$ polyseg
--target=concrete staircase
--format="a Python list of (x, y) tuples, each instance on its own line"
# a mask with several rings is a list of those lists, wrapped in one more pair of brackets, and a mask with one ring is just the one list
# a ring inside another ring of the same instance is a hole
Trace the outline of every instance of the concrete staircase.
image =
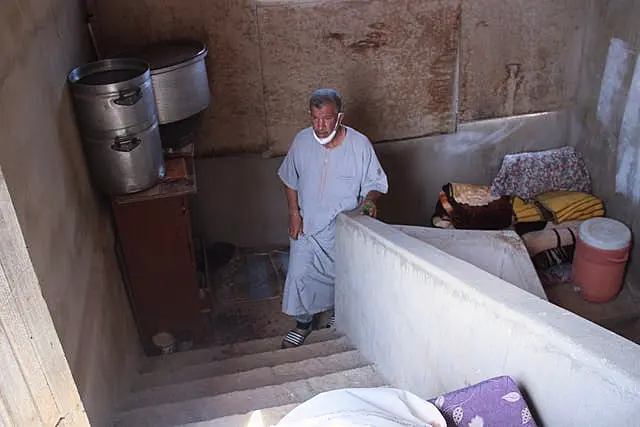
[(371, 365), (347, 341), (330, 330), (313, 332), (305, 344), (298, 348), (281, 350), (279, 337), (170, 355), (148, 359), (130, 395), (125, 398), (114, 425), (119, 426), (154, 426), (245, 427), (252, 413), (259, 410), (265, 426), (275, 424), (295, 406), (319, 393), (339, 388), (383, 386), (384, 382)]

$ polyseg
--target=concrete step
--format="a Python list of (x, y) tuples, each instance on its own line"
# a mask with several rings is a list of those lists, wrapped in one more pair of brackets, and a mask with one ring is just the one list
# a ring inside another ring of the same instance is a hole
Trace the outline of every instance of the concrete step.
[(263, 422), (257, 426), (271, 426), (277, 424), (286, 415), (292, 410), (298, 406), (298, 404), (292, 404), (290, 405), (286, 405), (254, 411), (245, 414), (222, 417), (214, 420), (185, 424), (178, 427), (247, 427), (252, 416), (257, 417)]
[[(147, 358), (141, 368), (141, 373), (145, 373), (178, 370), (184, 367), (212, 362), (255, 353), (262, 353), (279, 349), (281, 345), (282, 337), (275, 337), (201, 349), (161, 356)], [(322, 342), (335, 339), (340, 337), (334, 330), (328, 329), (314, 331), (306, 340), (306, 344)]]
[(286, 363), (292, 363), (316, 357), (322, 357), (354, 349), (344, 336), (333, 340), (326, 340), (290, 349), (285, 349), (245, 355), (211, 362), (178, 368), (174, 370), (165, 370), (141, 375), (133, 389), (134, 393), (149, 388), (199, 380), (205, 378), (241, 372), (264, 367), (271, 367)]
[(115, 426), (148, 427), (166, 427), (184, 424), (211, 420), (236, 414), (244, 414), (251, 411), (304, 402), (310, 398), (320, 393), (336, 389), (354, 387), (376, 387), (384, 385), (383, 379), (375, 370), (372, 365), (287, 383), (228, 393), (176, 403), (172, 403), (136, 409), (122, 413), (116, 421)]
[(337, 372), (370, 365), (360, 354), (357, 350), (352, 350), (317, 358), (282, 364), (272, 367), (268, 366), (238, 373), (229, 374), (161, 387), (150, 388), (131, 395), (124, 402), (122, 408), (124, 410), (194, 399), (237, 391), (251, 389), (301, 380), (312, 377), (326, 375)]

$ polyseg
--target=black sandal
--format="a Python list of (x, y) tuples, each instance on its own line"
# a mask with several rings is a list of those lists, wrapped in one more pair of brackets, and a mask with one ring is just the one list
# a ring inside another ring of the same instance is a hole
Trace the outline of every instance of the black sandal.
[(327, 326), (327, 328), (334, 328), (336, 320), (335, 315), (331, 315), (328, 319)]
[[(294, 348), (303, 345), (306, 339), (312, 332), (312, 328), (305, 330), (296, 328), (289, 331), (284, 337), (282, 341), (282, 349), (290, 348)], [(303, 331), (306, 333), (301, 333), (298, 331)]]

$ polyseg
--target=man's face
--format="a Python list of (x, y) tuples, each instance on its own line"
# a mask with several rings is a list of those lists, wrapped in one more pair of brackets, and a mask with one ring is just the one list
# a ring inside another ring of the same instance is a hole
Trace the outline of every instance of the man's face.
[(336, 106), (332, 103), (330, 103), (318, 108), (311, 106), (311, 114), (313, 129), (319, 138), (327, 138), (335, 128), (338, 120), (338, 115)]

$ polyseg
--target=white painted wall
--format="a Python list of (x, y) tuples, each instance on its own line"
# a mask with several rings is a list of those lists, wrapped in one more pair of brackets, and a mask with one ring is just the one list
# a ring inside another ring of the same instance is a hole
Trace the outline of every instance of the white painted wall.
[[(633, 0), (595, 0), (585, 5), (588, 11), (582, 59), (578, 75), (579, 85), (572, 114), (569, 136), (571, 142), (584, 156), (593, 179), (594, 194), (604, 201), (607, 216), (623, 221), (636, 235), (640, 228), (640, 128), (637, 123), (640, 117), (640, 28), (637, 23), (640, 18), (640, 2)], [(630, 256), (626, 284), (632, 292), (640, 293), (640, 252), (635, 244)]]
[(336, 310), (338, 326), (364, 355), (376, 364), (391, 385), (408, 389), (426, 399), (499, 375), (509, 375), (519, 384), (542, 425), (557, 426), (612, 425), (637, 425), (640, 418), (640, 347), (604, 329), (408, 235), (390, 226), (369, 218), (341, 215), (338, 220), (337, 253)]

